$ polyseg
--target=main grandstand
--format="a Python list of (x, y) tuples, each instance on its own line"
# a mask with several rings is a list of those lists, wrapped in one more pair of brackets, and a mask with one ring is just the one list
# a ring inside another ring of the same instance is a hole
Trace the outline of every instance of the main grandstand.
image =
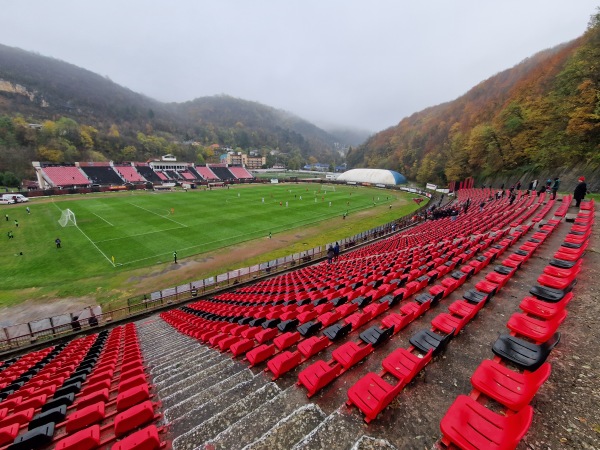
[[(175, 449), (309, 449), (480, 448), (527, 448), (527, 434), (542, 435), (545, 428), (560, 429), (569, 401), (556, 394), (558, 385), (573, 389), (574, 380), (564, 380), (565, 353), (553, 351), (564, 333), (567, 337), (581, 325), (575, 320), (565, 322), (570, 301), (579, 294), (577, 279), (588, 264), (584, 255), (591, 238), (595, 216), (594, 200), (583, 202), (580, 209), (569, 211), (570, 194), (556, 200), (520, 190), (514, 203), (504, 199), (490, 200), (491, 190), (463, 189), (444, 208), (457, 209), (459, 215), (418, 222), (383, 240), (341, 255), (334, 263), (324, 261), (214, 295), (128, 323), (0, 362), (0, 445), (12, 448), (155, 450), (170, 444)], [(593, 441), (583, 441), (580, 448), (593, 448)], [(560, 441), (545, 444), (557, 449)]]
[(154, 184), (190, 182), (195, 183), (222, 182), (244, 182), (253, 180), (254, 176), (246, 169), (240, 166), (229, 166), (225, 164), (211, 164), (204, 166), (199, 166), (189, 163), (180, 163), (168, 161), (153, 161), (146, 163), (135, 162), (124, 164), (115, 164), (111, 162), (79, 162), (72, 164), (53, 164), (37, 162), (32, 162), (40, 189), (62, 188), (80, 188), (94, 186), (118, 186), (126, 184), (144, 184), (149, 182)]

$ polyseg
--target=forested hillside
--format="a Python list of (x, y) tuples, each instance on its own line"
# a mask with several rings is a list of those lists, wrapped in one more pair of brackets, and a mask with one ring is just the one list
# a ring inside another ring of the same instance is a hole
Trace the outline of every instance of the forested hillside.
[(454, 101), (426, 109), (402, 120), (397, 126), (385, 130), (373, 136), (363, 145), (348, 153), (348, 164), (354, 167), (361, 166), (395, 168), (409, 177), (423, 183), (432, 182), (440, 184), (473, 176), (480, 180), (526, 171), (540, 173), (566, 166), (584, 163), (600, 165), (600, 13), (591, 18), (588, 29), (583, 36), (574, 41), (539, 53), (511, 69), (502, 72), (481, 83)]
[(287, 163), (289, 168), (299, 168), (310, 160), (336, 164), (342, 162), (343, 156), (334, 150), (335, 137), (312, 124), (289, 113), (257, 103), (225, 96), (206, 97), (183, 103), (163, 103), (134, 92), (92, 72), (61, 61), (18, 49), (0, 45), (0, 173), (11, 172), (19, 179), (32, 173), (31, 161), (65, 162), (111, 160), (117, 161), (144, 160), (170, 152), (185, 161), (201, 163), (218, 161), (218, 154), (214, 154), (213, 144), (244, 150), (257, 149), (265, 154), (272, 150), (279, 150), (278, 160)]

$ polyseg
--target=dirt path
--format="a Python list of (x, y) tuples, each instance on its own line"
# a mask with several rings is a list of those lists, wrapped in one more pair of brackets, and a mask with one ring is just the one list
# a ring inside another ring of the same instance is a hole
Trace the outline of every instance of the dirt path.
[(72, 312), (76, 312), (88, 306), (95, 305), (95, 301), (91, 298), (82, 297), (84, 298), (64, 298), (51, 301), (43, 300), (44, 301), (29, 300), (15, 306), (0, 308), (0, 327), (4, 327), (28, 322)]

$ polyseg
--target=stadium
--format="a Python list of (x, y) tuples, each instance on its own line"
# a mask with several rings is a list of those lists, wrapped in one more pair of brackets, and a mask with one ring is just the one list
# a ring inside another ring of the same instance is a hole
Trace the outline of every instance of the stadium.
[[(594, 237), (595, 200), (582, 201), (580, 208), (570, 207), (572, 196), (516, 190), (514, 198), (495, 198), (491, 189), (475, 189), (470, 179), (456, 187), (455, 196), (433, 196), (428, 204), (417, 210), (419, 192), (398, 190), (404, 178), (393, 171), (351, 170), (333, 182), (254, 184), (252, 175), (224, 165), (199, 166), (163, 161), (152, 163), (47, 165), (35, 163), (40, 190), (30, 194), (39, 225), (27, 232), (38, 235), (26, 255), (61, 232), (63, 262), (78, 268), (77, 277), (169, 262), (175, 249), (180, 259), (250, 239), (270, 239), (272, 234), (335, 218), (338, 224), (371, 208), (399, 214), (394, 220), (341, 240), (342, 253), (327, 258), (329, 240), (316, 250), (260, 264), (235, 278), (207, 278), (150, 292), (128, 306), (129, 317), (110, 317), (91, 308), (29, 341), (5, 339), (6, 350), (0, 364), (0, 447), (14, 449), (227, 449), (292, 448), (296, 449), (515, 448), (560, 416), (566, 401), (553, 395), (565, 389), (560, 376), (565, 356), (559, 349), (566, 348), (576, 356), (582, 350), (568, 340), (580, 325), (577, 320), (565, 321), (569, 310), (586, 307), (576, 280), (585, 279), (590, 263), (586, 249)], [(11, 275), (45, 263), (41, 250), (31, 261), (6, 268)], [(203, 220), (210, 210), (226, 210), (231, 214), (216, 225)], [(77, 281), (59, 270), (49, 274), (65, 283)], [(114, 190), (114, 198), (93, 197)], [(400, 212), (401, 204), (413, 204), (409, 212)], [(432, 205), (449, 214), (433, 215)], [(165, 191), (185, 184), (187, 190)], [(23, 214), (25, 205), (9, 211)], [(80, 195), (76, 200), (61, 193)]]

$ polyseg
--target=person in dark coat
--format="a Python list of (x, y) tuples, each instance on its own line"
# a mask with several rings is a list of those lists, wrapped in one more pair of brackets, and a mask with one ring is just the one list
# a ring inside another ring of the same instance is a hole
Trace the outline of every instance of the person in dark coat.
[(553, 201), (556, 197), (556, 195), (560, 185), (560, 181), (558, 177), (557, 176), (554, 180), (554, 181), (551, 188), (552, 192), (552, 199)]
[(334, 248), (330, 245), (327, 252), (327, 259), (329, 264), (331, 264), (333, 259), (335, 255), (334, 250)]
[(578, 183), (574, 191), (574, 198), (576, 202), (576, 207), (579, 207), (581, 202), (585, 197), (585, 195), (588, 193), (587, 188), (587, 184), (585, 183), (585, 179), (583, 176), (579, 178)]
[(335, 261), (337, 261), (339, 257), (340, 251), (340, 247), (338, 242), (337, 241), (334, 247), (334, 253)]

